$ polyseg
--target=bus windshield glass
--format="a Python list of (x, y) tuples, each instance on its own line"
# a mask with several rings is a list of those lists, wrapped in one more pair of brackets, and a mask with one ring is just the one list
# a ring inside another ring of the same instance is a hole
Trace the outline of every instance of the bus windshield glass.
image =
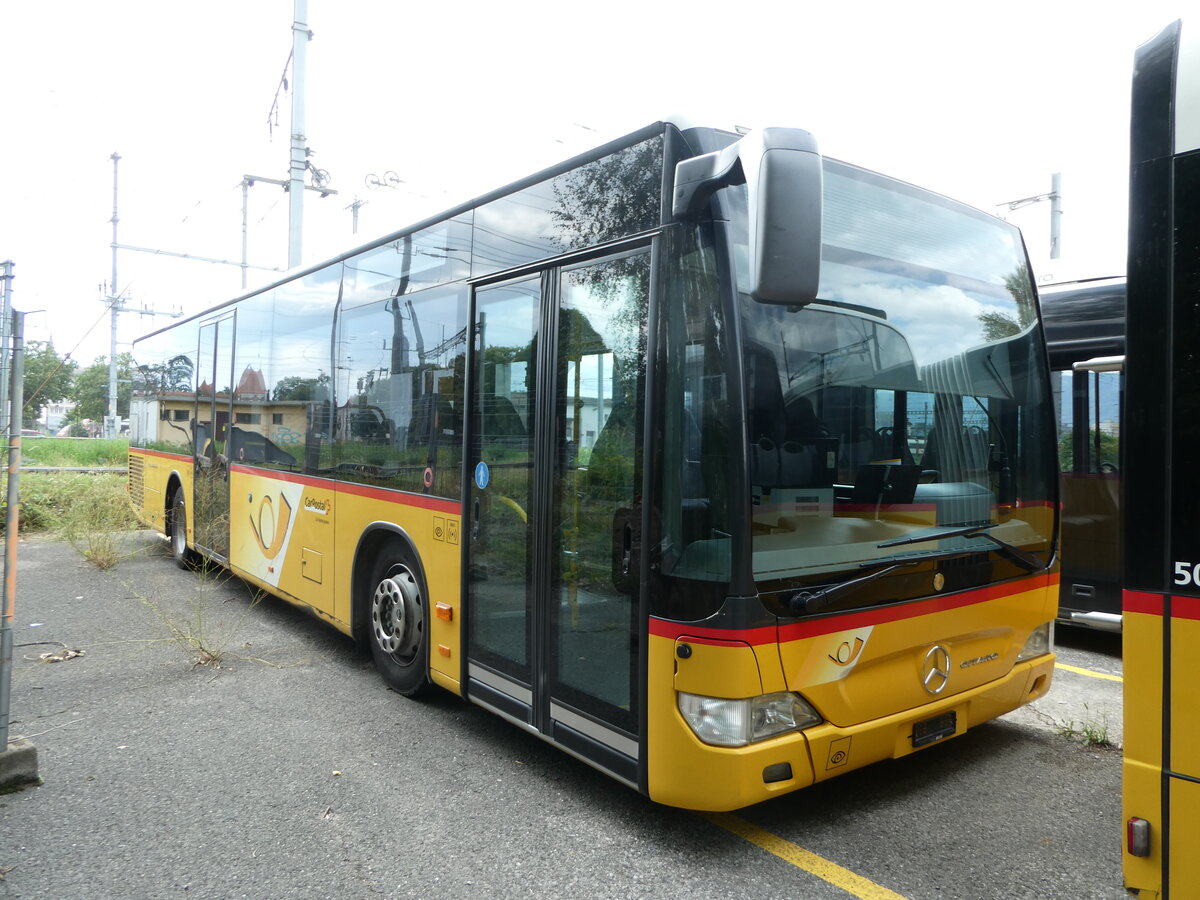
[[(822, 268), (817, 302), (798, 308), (759, 303), (748, 294), (744, 238), (739, 246), (736, 223), (744, 221), (744, 191), (728, 190), (738, 269), (749, 450), (748, 493), (750, 498), (754, 580), (764, 595), (854, 579), (871, 567), (903, 564), (889, 584), (864, 586), (863, 594), (903, 599), (898, 584), (910, 580), (914, 597), (928, 590), (928, 569), (953, 570), (961, 580), (945, 588), (973, 586), (1028, 572), (1031, 554), (1048, 566), (1054, 529), (1054, 462), (1044, 438), (1053, 421), (1048, 412), (1044, 354), (1033, 285), (1018, 231), (1002, 221), (934, 194), (835, 161), (825, 161)], [(1017, 547), (1024, 566), (999, 549)]]

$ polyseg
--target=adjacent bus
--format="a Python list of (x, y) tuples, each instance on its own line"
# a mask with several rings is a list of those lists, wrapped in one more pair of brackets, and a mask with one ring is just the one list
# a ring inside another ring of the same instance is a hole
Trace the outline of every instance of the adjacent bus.
[(1123, 402), (1125, 338), (1125, 278), (1097, 278), (1040, 287), (1039, 291), (1049, 355), (1058, 424), (1058, 447), (1062, 495), (1060, 587), (1060, 622), (1120, 632), (1122, 620), (1122, 561), (1120, 529), (1121, 411)]
[(389, 685), (410, 696), (435, 685), (482, 706), (664, 804), (711, 810), (736, 809), (881, 760), (933, 746), (1044, 694), (1052, 681), (1058, 496), (1048, 370), (1035, 290), (1019, 232), (1004, 222), (945, 198), (820, 155), (810, 134), (789, 128), (739, 134), (666, 121), (139, 340), (129, 489), (143, 516), (166, 534), (181, 565), (204, 558), (313, 613), (368, 647)]
[(1123, 492), (1125, 568), (1124, 617), (1124, 874), (1126, 887), (1145, 898), (1195, 898), (1200, 881), (1200, 856), (1196, 852), (1196, 836), (1200, 829), (1200, 509), (1200, 474), (1196, 448), (1200, 446), (1200, 353), (1200, 91), (1200, 30), (1196, 21), (1175, 22), (1136, 51), (1132, 98), (1126, 391)]

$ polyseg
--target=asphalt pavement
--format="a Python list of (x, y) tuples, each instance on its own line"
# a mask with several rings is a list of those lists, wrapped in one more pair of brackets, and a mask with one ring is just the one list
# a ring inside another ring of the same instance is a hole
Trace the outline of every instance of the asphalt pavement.
[[(716, 818), (660, 807), (484, 711), (443, 693), (414, 702), (390, 692), (350, 641), (300, 610), (255, 592), (227, 575), (179, 571), (152, 535), (127, 535), (128, 557), (110, 572), (97, 572), (66, 543), (29, 541), (20, 543), (11, 734), (27, 736), (36, 747), (42, 784), (0, 796), (0, 898), (312, 897), (451, 898), (463, 897), (844, 898), (853, 894), (737, 836)], [(1115, 750), (1085, 746), (1061, 722), (1110, 714), (1113, 689), (1119, 723), (1119, 685), (1080, 676), (1077, 687), (1061, 672), (1049, 698), (1063, 688), (1059, 705), (1021, 712), (905, 759), (878, 765), (738, 813), (737, 818), (835, 863), (904, 898), (1120, 898), (1120, 754)], [(197, 664), (198, 645), (219, 658), (219, 664)]]

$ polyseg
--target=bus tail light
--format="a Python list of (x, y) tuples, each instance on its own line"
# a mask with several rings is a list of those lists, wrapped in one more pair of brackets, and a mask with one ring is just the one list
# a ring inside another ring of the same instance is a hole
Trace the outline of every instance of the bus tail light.
[(1127, 852), (1131, 855), (1137, 857), (1148, 857), (1150, 853), (1150, 821), (1137, 817), (1131, 817), (1127, 823)]
[(807, 728), (823, 720), (810, 705), (796, 693), (782, 692), (741, 699), (714, 698), (680, 692), (678, 702), (682, 716), (700, 740), (711, 745), (733, 747), (742, 746), (787, 732)]
[(1019, 653), (1016, 661), (1019, 662), (1031, 659), (1052, 652), (1053, 648), (1053, 622), (1047, 622), (1035, 628)]

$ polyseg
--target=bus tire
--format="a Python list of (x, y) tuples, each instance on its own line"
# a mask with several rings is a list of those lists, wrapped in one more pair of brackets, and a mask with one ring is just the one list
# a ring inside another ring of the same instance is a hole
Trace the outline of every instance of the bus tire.
[(170, 543), (172, 555), (177, 565), (182, 569), (189, 570), (196, 568), (200, 560), (199, 555), (193, 550), (188, 547), (187, 538), (186, 500), (182, 488), (177, 488), (173, 494), (167, 524), (167, 533)]
[(376, 666), (390, 687), (404, 696), (416, 697), (426, 692), (430, 685), (428, 678), (428, 602), (418, 569), (407, 552), (394, 543), (383, 547), (372, 568), (368, 584), (367, 623), (371, 653)]

